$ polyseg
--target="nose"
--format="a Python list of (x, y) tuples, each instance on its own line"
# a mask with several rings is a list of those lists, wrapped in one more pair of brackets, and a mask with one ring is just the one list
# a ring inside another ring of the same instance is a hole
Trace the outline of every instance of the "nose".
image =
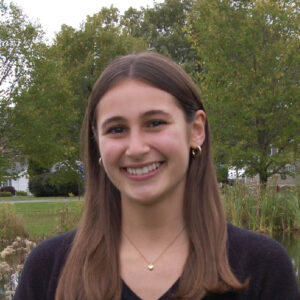
[(129, 136), (128, 141), (126, 152), (126, 155), (131, 158), (137, 160), (144, 157), (144, 155), (148, 153), (150, 149), (149, 144), (148, 146), (147, 140), (144, 134), (138, 130), (133, 130), (135, 131), (131, 131)]

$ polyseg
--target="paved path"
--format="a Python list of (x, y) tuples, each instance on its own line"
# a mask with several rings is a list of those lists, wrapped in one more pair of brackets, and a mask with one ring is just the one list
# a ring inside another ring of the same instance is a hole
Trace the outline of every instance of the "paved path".
[(64, 198), (60, 199), (46, 199), (28, 200), (0, 200), (0, 204), (8, 204), (25, 203), (34, 203), (51, 202), (75, 202), (79, 200), (82, 201), (83, 199), (84, 198), (76, 199), (71, 199)]

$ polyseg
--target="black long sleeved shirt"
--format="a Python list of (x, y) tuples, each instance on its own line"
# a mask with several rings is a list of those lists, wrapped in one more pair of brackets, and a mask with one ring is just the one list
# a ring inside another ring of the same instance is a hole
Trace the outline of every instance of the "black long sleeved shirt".
[[(207, 296), (202, 300), (226, 300), (251, 300), (255, 299), (268, 300), (300, 300), (300, 295), (292, 265), (292, 264), (286, 252), (280, 244), (268, 237), (228, 224), (228, 247), (229, 262), (232, 269), (237, 278), (243, 281), (247, 278), (251, 279), (247, 290), (239, 293), (229, 293), (221, 295), (213, 295)], [(58, 279), (74, 237), (75, 232), (71, 231), (42, 242), (32, 251), (27, 259), (13, 300), (54, 300)], [(141, 300), (123, 281), (122, 296), (122, 300)], [(178, 282), (177, 282), (158, 300), (169, 300), (172, 292), (176, 290)]]

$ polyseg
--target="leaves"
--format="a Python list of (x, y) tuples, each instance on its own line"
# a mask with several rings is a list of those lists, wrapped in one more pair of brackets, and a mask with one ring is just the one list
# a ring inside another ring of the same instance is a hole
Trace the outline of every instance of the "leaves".
[(0, 2), (0, 13), (1, 17), (0, 22), (0, 182), (15, 177), (17, 172), (15, 162), (22, 161), (21, 154), (14, 143), (14, 137), (12, 132), (13, 126), (12, 121), (13, 104), (14, 106), (13, 97), (16, 95), (25, 87), (29, 79), (29, 74), (33, 67), (33, 59), (38, 58), (38, 50), (40, 46), (42, 35), (41, 29), (38, 25), (32, 24), (19, 8), (12, 4), (8, 5), (2, 0)]
[(213, 143), (217, 164), (224, 167), (220, 171), (222, 177), (226, 166), (246, 167), (249, 175), (259, 174), (263, 182), (275, 172), (284, 172), (283, 166), (299, 159), (299, 104), (299, 12), (296, 8), (296, 1), (250, 0), (242, 1), (220, 0), (166, 0), (161, 3), (155, 3), (153, 8), (129, 9), (122, 15), (112, 6), (86, 18), (78, 30), (66, 25), (62, 26), (52, 45), (43, 44), (40, 27), (30, 23), (19, 9), (0, 0), (1, 15), (0, 30), (0, 56), (1, 64), (0, 75), (6, 83), (1, 85), (0, 119), (0, 180), (4, 170), (21, 154), (28, 157), (38, 168), (47, 169), (58, 163), (65, 165), (69, 169), (77, 172), (79, 156), (79, 133), (87, 101), (95, 81), (109, 62), (117, 56), (140, 50), (150, 49), (168, 56), (185, 68), (200, 85), (214, 138)]
[[(299, 64), (299, 40), (295, 33), (299, 25), (299, 19), (294, 9), (294, 1), (242, 1), (216, 0), (210, 1), (198, 0), (188, 20), (189, 37), (191, 42), (201, 58), (203, 71), (200, 77), (202, 91), (205, 96), (215, 139), (215, 148), (218, 161), (241, 167), (246, 167), (249, 175), (260, 174), (261, 181), (265, 182), (272, 174), (291, 160), (291, 152), (295, 151), (294, 145), (299, 141), (298, 134), (299, 128), (299, 89), (297, 85), (296, 69)], [(281, 149), (276, 155), (271, 155), (271, 148)]]
[(32, 60), (35, 56), (36, 52), (36, 48), (41, 41), (43, 35), (39, 26), (31, 23), (18, 7), (11, 3), (9, 5), (5, 4), (3, 0), (0, 1), (0, 12), (1, 16), (0, 25), (0, 96), (1, 98), (9, 96), (17, 86), (17, 82), (20, 89), (22, 81), (26, 81), (26, 78), (32, 66)]
[(93, 84), (106, 66), (114, 57), (136, 50), (144, 49), (144, 42), (140, 39), (129, 36), (123, 33), (119, 22), (118, 10), (112, 7), (102, 9), (99, 13), (87, 17), (86, 22), (82, 24), (81, 29), (77, 30), (69, 26), (63, 25), (54, 42), (51, 46), (45, 48), (38, 59), (34, 63), (35, 67), (31, 74), (31, 81), (27, 89), (15, 97), (14, 118), (14, 133), (17, 138), (18, 148), (37, 165), (42, 168), (49, 169), (58, 162), (71, 172), (64, 173), (71, 177), (78, 173), (78, 163), (80, 159), (79, 148), (79, 135), (85, 109)]

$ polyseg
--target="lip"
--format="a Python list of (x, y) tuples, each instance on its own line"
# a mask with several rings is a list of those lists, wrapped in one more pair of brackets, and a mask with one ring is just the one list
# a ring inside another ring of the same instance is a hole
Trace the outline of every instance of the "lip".
[(151, 165), (155, 163), (163, 163), (163, 161), (153, 161), (151, 162), (147, 162), (140, 164), (136, 164), (126, 165), (121, 168), (143, 168), (143, 167)]
[[(148, 179), (154, 176), (159, 173), (164, 166), (166, 164), (162, 161), (155, 161), (157, 162), (139, 164), (137, 165), (129, 165), (125, 167), (121, 167), (123, 172), (128, 178), (136, 180), (143, 180)], [(150, 172), (143, 174), (130, 174), (128, 171), (127, 173), (127, 168), (137, 169), (140, 168), (154, 164), (156, 163), (157, 163), (161, 164), (155, 169), (150, 171)]]

